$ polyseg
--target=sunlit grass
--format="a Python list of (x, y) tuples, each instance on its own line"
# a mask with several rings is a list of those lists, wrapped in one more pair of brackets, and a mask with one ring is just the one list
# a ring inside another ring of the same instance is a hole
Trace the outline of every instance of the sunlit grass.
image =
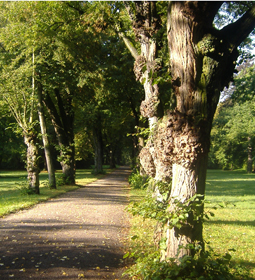
[[(26, 183), (26, 179), (27, 175), (26, 171), (0, 171), (0, 217), (4, 216), (10, 213), (17, 211), (21, 209), (27, 208), (38, 203), (57, 196), (61, 194), (69, 191), (74, 190), (94, 181), (103, 176), (104, 175), (96, 175), (92, 174), (92, 169), (77, 170), (76, 175), (76, 185), (67, 185), (57, 186), (56, 190), (49, 189), (47, 184), (48, 176), (47, 172), (42, 172), (40, 175), (40, 195), (24, 195), (21, 191), (22, 187)], [(56, 174), (56, 179), (60, 178), (63, 172), (57, 171)], [(108, 173), (112, 170), (106, 168), (104, 172)]]
[[(218, 210), (214, 211), (215, 216), (205, 223), (204, 230), (204, 239), (210, 242), (210, 246), (218, 252), (223, 253), (229, 249), (233, 249), (236, 251), (231, 253), (233, 262), (242, 265), (244, 269), (248, 269), (255, 280), (255, 245), (254, 247), (255, 234), (255, 174), (247, 174), (243, 171), (230, 171), (208, 170), (207, 177), (206, 194), (206, 198), (209, 202), (206, 205), (206, 209), (210, 209), (213, 205), (218, 206)], [(218, 205), (224, 205), (223, 209)]]
[[(220, 254), (230, 253), (232, 256), (232, 262), (241, 266), (240, 270), (250, 271), (251, 279), (255, 279), (255, 205), (255, 174), (247, 174), (243, 171), (234, 171), (208, 170), (207, 174), (205, 211), (212, 211), (216, 215), (204, 224), (204, 239), (213, 250)], [(140, 217), (134, 217), (131, 222), (131, 237), (136, 235), (143, 238), (134, 239), (129, 241), (132, 247), (138, 251), (144, 250), (151, 251), (154, 249), (153, 238), (155, 221), (144, 220)], [(136, 201), (143, 198), (147, 191), (131, 189), (131, 201)], [(211, 208), (216, 205), (217, 211)], [(236, 252), (228, 251), (233, 248)]]

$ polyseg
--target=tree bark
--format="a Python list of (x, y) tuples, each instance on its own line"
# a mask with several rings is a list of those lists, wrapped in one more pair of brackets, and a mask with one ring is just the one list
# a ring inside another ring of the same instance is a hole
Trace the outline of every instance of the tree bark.
[(38, 156), (38, 148), (36, 144), (36, 137), (32, 135), (25, 135), (24, 137), (24, 141), (27, 146), (27, 162), (26, 166), (27, 168), (28, 178), (27, 176), (30, 192), (36, 194), (40, 194), (39, 185), (39, 175)]
[[(208, 33), (207, 29), (211, 28), (212, 21), (208, 21), (208, 14), (212, 18), (211, 10), (213, 6), (210, 4), (195, 2), (173, 2), (169, 5), (168, 16), (168, 37), (173, 89), (176, 97), (176, 108), (174, 112), (170, 112), (168, 118), (168, 131), (167, 138), (173, 140), (165, 144), (164, 149), (171, 151), (172, 174), (173, 178), (171, 192), (169, 202), (169, 210), (173, 212), (172, 205), (173, 201), (176, 197), (182, 203), (197, 194), (205, 195), (205, 185), (207, 161), (210, 143), (210, 134), (213, 118), (221, 90), (229, 81), (234, 69), (233, 62), (237, 57), (237, 53), (235, 49), (227, 52), (226, 47), (220, 44), (220, 38)], [(162, 258), (173, 257), (177, 256), (179, 245), (185, 246), (192, 243), (199, 242), (203, 247), (202, 228), (202, 222), (188, 218), (186, 225), (179, 229), (174, 227), (167, 232), (167, 249)], [(179, 258), (186, 254), (192, 254), (191, 249), (180, 249)], [(224, 58), (220, 57), (219, 52), (224, 49), (225, 53)], [(225, 69), (225, 65), (230, 65), (229, 69)], [(203, 212), (203, 205), (199, 211)], [(225, 73), (221, 70), (224, 69)]]
[[(144, 83), (145, 97), (140, 109), (143, 116), (149, 118), (151, 129), (151, 134), (146, 146), (142, 150), (140, 154), (141, 163), (147, 174), (159, 181), (172, 182), (169, 198), (169, 206), (168, 211), (176, 211), (174, 200), (178, 199), (179, 203), (193, 203), (187, 201), (198, 193), (201, 201), (205, 193), (206, 168), (210, 143), (210, 133), (214, 114), (219, 100), (220, 92), (229, 83), (232, 78), (238, 53), (237, 47), (253, 29), (255, 25), (255, 5), (234, 24), (217, 31), (213, 26), (213, 20), (222, 2), (213, 2), (187, 1), (179, 2), (173, 1), (169, 2), (167, 17), (167, 35), (169, 50), (169, 63), (172, 80), (171, 86), (176, 98), (176, 110), (166, 112), (162, 120), (157, 117), (158, 88), (153, 85), (152, 74), (157, 71), (156, 57), (157, 51), (155, 40), (158, 28), (159, 21), (156, 15), (155, 4), (145, 1), (135, 3), (136, 7), (136, 15), (133, 25), (134, 32), (141, 44), (141, 55), (137, 57), (134, 69), (137, 79)], [(175, 258), (178, 252), (179, 247), (198, 242), (203, 246), (202, 229), (202, 222), (200, 218), (195, 221), (191, 211), (186, 222), (180, 228), (168, 226), (163, 234), (166, 239), (167, 250), (162, 253), (162, 259)], [(194, 253), (189, 249), (180, 249), (179, 257)], [(201, 203), (199, 213), (203, 212), (203, 203)]]
[(156, 62), (157, 44), (156, 40), (153, 38), (153, 34), (157, 33), (157, 32), (160, 27), (160, 22), (159, 18), (156, 13), (156, 8), (155, 3), (146, 1), (140, 2), (135, 2), (137, 12), (136, 16), (136, 20), (133, 24), (134, 30), (136, 34), (136, 38), (140, 41), (141, 47), (141, 54), (135, 57), (136, 59), (134, 67), (134, 71), (137, 79), (143, 84), (145, 93), (145, 100), (141, 104), (140, 109), (141, 115), (149, 119), (149, 125), (151, 129), (157, 121), (157, 109), (159, 101), (158, 98), (159, 92), (158, 85), (153, 83), (153, 75), (158, 66)]
[(52, 189), (56, 189), (56, 185), (55, 172), (51, 151), (50, 145), (47, 133), (46, 124), (44, 115), (43, 111), (42, 96), (42, 88), (41, 84), (38, 84), (38, 90), (37, 94), (38, 98), (38, 112), (39, 120), (42, 136), (43, 143), (45, 156), (48, 174), (49, 182), (49, 188)]

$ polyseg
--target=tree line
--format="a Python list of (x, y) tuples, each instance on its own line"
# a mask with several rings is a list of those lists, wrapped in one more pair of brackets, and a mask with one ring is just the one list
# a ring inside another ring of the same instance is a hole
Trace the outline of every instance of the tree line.
[(254, 164), (255, 126), (254, 119), (255, 113), (254, 108), (255, 102), (254, 98), (255, 80), (255, 74), (254, 63), (251, 59), (237, 67), (238, 73), (236, 74), (230, 87), (223, 92), (223, 99), (220, 103), (217, 109), (213, 123), (211, 138), (211, 149), (209, 159), (209, 168), (235, 169), (244, 169), (249, 173), (254, 172)]
[[(52, 189), (56, 187), (55, 176), (54, 172), (57, 166), (62, 168), (64, 178), (67, 183), (75, 183), (75, 175), (76, 163), (83, 159), (90, 163), (93, 156), (96, 173), (103, 172), (103, 162), (115, 167), (116, 162), (121, 163), (130, 158), (130, 153), (135, 157), (137, 143), (136, 136), (132, 136), (135, 131), (135, 126), (139, 125), (139, 105), (142, 98), (141, 86), (135, 81), (132, 71), (132, 58), (126, 49), (122, 41), (116, 35), (116, 30), (107, 27), (112, 7), (105, 4), (85, 2), (10, 2), (1, 4), (1, 28), (0, 32), (1, 50), (1, 62), (0, 70), (2, 114), (1, 120), (3, 141), (2, 146), (2, 167), (13, 163), (20, 166), (18, 153), (23, 153), (26, 146), (26, 154), (25, 158), (30, 187), (39, 194), (39, 181), (38, 176), (43, 163), (43, 157), (49, 173), (49, 184)], [(20, 138), (24, 138), (24, 145), (20, 143)], [(13, 142), (9, 143), (10, 137)], [(129, 133), (130, 137), (125, 137)], [(5, 158), (9, 154), (10, 158)]]

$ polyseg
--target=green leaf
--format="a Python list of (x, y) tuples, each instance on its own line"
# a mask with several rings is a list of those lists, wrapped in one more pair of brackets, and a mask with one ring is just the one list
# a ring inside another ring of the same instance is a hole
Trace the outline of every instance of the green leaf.
[(135, 240), (139, 238), (138, 235), (135, 235), (131, 237), (131, 240)]

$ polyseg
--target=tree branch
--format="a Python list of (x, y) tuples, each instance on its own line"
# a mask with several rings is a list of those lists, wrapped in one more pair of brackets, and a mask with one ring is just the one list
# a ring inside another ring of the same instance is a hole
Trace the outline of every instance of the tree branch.
[(139, 55), (139, 53), (138, 52), (130, 40), (126, 37), (124, 33), (120, 31), (120, 28), (118, 24), (115, 24), (115, 29), (120, 38), (122, 38), (126, 46), (130, 52), (131, 54), (134, 58), (135, 60)]
[(139, 54), (135, 47), (134, 46), (128, 38), (126, 37), (125, 36), (123, 32), (118, 32), (119, 35), (123, 40), (126, 46), (129, 50), (131, 54), (134, 58), (135, 60), (139, 55)]
[(255, 4), (253, 4), (253, 6), (239, 19), (235, 22), (227, 26), (220, 31), (222, 35), (223, 38), (227, 38), (230, 44), (232, 49), (234, 49), (238, 47), (248, 36), (253, 30), (255, 27)]
[(60, 119), (56, 108), (53, 101), (52, 100), (48, 92), (45, 92), (43, 99), (43, 102), (48, 111), (52, 121), (55, 125), (55, 126), (59, 131), (62, 127), (62, 124), (61, 119)]
[(71, 5), (69, 2), (63, 1), (61, 2), (66, 3), (64, 4), (71, 8), (75, 10), (80, 14), (78, 15), (83, 15), (85, 12), (83, 10), (76, 6)]

